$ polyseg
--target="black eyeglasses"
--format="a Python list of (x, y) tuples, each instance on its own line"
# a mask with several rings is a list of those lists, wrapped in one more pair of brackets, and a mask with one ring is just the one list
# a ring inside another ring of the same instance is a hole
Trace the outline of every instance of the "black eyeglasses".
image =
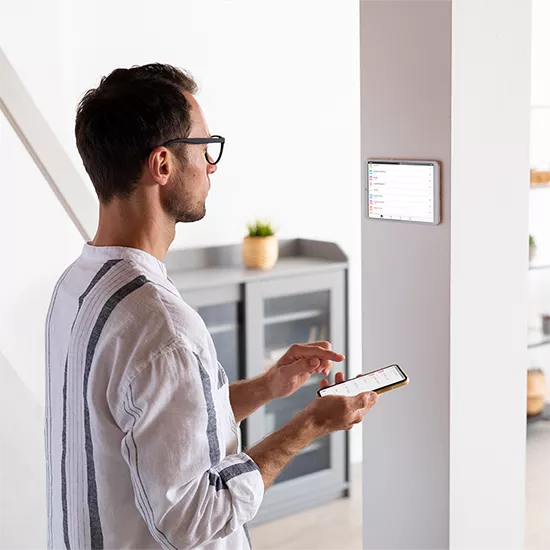
[(220, 160), (223, 152), (225, 141), (224, 137), (217, 135), (213, 135), (208, 138), (178, 138), (166, 141), (162, 146), (168, 146), (175, 143), (198, 144), (207, 144), (207, 148), (205, 152), (205, 157), (208, 163), (215, 166)]

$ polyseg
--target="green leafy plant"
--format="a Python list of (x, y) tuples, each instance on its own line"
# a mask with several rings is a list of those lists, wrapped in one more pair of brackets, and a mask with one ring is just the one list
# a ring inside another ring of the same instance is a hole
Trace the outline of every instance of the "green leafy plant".
[(531, 235), (529, 235), (529, 246), (532, 247), (536, 246), (536, 242), (533, 236)]
[(544, 370), (542, 368), (538, 367), (530, 367), (529, 369), (528, 367), (528, 372), (531, 373), (537, 373), (544, 374)]
[(275, 235), (275, 230), (270, 222), (257, 220), (252, 224), (247, 224), (248, 232), (248, 237), (267, 237)]

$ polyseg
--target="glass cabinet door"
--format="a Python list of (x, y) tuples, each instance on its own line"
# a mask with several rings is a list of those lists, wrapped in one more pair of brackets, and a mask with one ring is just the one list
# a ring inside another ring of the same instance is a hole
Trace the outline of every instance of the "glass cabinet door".
[(218, 360), (223, 367), (229, 379), (230, 384), (244, 377), (241, 367), (242, 363), (240, 342), (242, 325), (241, 324), (240, 303), (236, 302), (217, 304), (195, 308), (203, 319), (213, 340), (217, 354)]
[[(314, 342), (322, 340), (331, 340), (330, 325), (330, 305), (331, 291), (326, 289), (313, 292), (264, 299), (264, 368), (269, 368), (282, 356), (294, 342)], [(270, 433), (286, 423), (316, 397), (322, 375), (313, 375), (308, 382), (293, 395), (267, 404), (264, 410), (265, 433)], [(297, 456), (277, 479), (274, 483), (279, 483), (324, 469), (330, 468), (330, 437), (325, 437), (312, 443)]]
[[(329, 340), (335, 350), (345, 354), (345, 273), (340, 271), (258, 282), (247, 284), (245, 301), (246, 329), (247, 377), (257, 376), (272, 366), (288, 349), (292, 344)], [(343, 431), (314, 441), (307, 447), (286, 467), (265, 496), (258, 518), (278, 515), (290, 498), (301, 498), (319, 493), (342, 488), (345, 483), (346, 437)], [(317, 397), (321, 375), (313, 375), (305, 385), (292, 395), (266, 404), (249, 417), (247, 425), (249, 447), (286, 423)], [(336, 364), (334, 370), (345, 370), (345, 364)]]

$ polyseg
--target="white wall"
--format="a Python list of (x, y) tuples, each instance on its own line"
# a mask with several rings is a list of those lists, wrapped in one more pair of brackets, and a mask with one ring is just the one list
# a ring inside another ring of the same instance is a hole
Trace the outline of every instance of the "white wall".
[[(531, 121), (531, 167), (541, 170), (550, 170), (550, 72), (548, 68), (550, 63), (550, 45), (547, 28), (550, 17), (550, 2), (546, 0), (533, 0), (532, 55), (531, 73), (532, 72), (531, 102), (533, 106)], [(532, 190), (530, 194), (530, 209), (529, 232), (535, 237), (537, 244), (537, 256), (534, 263), (550, 265), (550, 188)], [(540, 328), (540, 314), (550, 313), (550, 270), (532, 270), (529, 274), (529, 303), (528, 322), (531, 327)], [(529, 366), (542, 368), (550, 381), (550, 346), (547, 345), (529, 350)]]
[[(44, 402), (44, 382), (43, 361), (44, 321), (52, 289), (59, 274), (78, 254), (82, 243), (76, 230), (2, 113), (0, 113), (0, 182), (2, 197), (0, 204), (0, 243), (3, 251), (0, 293), (0, 349), (40, 404)], [(57, 135), (62, 134), (67, 113), (65, 96), (63, 55), (59, 1), (48, 2), (0, 0), (0, 46), (9, 58), (38, 106)]]
[(42, 441), (42, 422), (43, 410), (28, 388), (2, 354), (0, 353), (0, 519), (0, 549), (39, 548), (44, 546), (44, 533), (46, 528), (45, 503), (45, 470), (36, 466), (43, 454)]
[[(0, 458), (0, 492), (1, 498), (0, 549), (45, 547), (45, 469), (43, 457), (44, 347), (44, 321), (52, 288), (59, 274), (78, 253), (82, 245), (80, 236), (3, 115), (0, 113), (0, 243), (2, 250), (0, 285), (0, 384), (1, 391)], [(0, 6), (0, 45), (18, 69), (20, 76), (31, 90), (40, 109), (48, 114), (50, 124), (59, 134), (63, 112), (63, 72), (56, 3), (1, 1)]]
[(364, 548), (372, 550), (387, 549), (448, 549), (449, 421), (450, 226), (451, 40), (451, 2), (366, 0), (361, 2), (361, 56), (362, 158), (398, 158), (441, 160), (442, 200), (442, 224), (431, 226), (365, 218), (361, 203), (363, 270), (363, 353), (365, 363), (373, 368), (394, 363), (400, 364), (412, 379), (408, 387), (384, 394), (364, 423), (363, 498), (363, 520)]
[(382, 396), (366, 422), (364, 432), (364, 548), (394, 548), (518, 549), (524, 543), (526, 338), (529, 121), (530, 2), (454, 1), (449, 2), (368, 0), (361, 3), (362, 157), (438, 159), (442, 167), (442, 224), (433, 227), (386, 220), (362, 219), (364, 361), (369, 364), (400, 363), (412, 379), (408, 387)]
[(550, 43), (548, 39), (548, 31), (547, 22), (550, 17), (550, 2), (546, 0), (532, 0), (533, 18), (531, 41), (531, 105), (538, 107), (547, 107), (543, 109), (534, 109), (532, 113), (531, 136), (531, 165), (541, 170), (548, 170), (550, 165), (550, 73), (547, 69), (550, 58)]
[[(213, 132), (224, 134), (228, 140), (222, 164), (214, 177), (206, 219), (193, 225), (179, 226), (174, 248), (240, 242), (247, 221), (259, 216), (273, 219), (283, 237), (300, 236), (338, 241), (350, 256), (354, 271), (352, 279), (352, 327), (359, 324), (357, 254), (359, 245), (358, 216), (351, 216), (353, 200), (357, 200), (359, 175), (359, 95), (358, 6), (356, 2), (318, 1), (283, 2), (223, 1), (164, 2), (164, 9), (172, 15), (156, 26), (152, 25), (144, 2), (67, 2), (62, 11), (69, 28), (64, 30), (63, 57), (57, 71), (63, 74), (63, 110), (53, 102), (41, 105), (45, 117), (55, 123), (56, 131), (77, 164), (81, 165), (72, 141), (72, 108), (85, 90), (97, 84), (100, 77), (116, 67), (155, 61), (167, 62), (192, 70), (201, 88), (199, 98)], [(27, 36), (21, 32), (25, 18), (22, 12), (19, 20), (12, 20), (2, 35), (8, 53), (17, 52), (12, 61), (36, 98), (44, 87), (43, 73), (31, 82), (36, 57)], [(359, 364), (359, 346), (352, 342), (351, 363)]]
[[(280, 228), (280, 235), (336, 240), (350, 256), (351, 270), (351, 349), (348, 355), (354, 372), (360, 369), (360, 279), (358, 271), (359, 219), (354, 205), (359, 199), (359, 38), (358, 3), (333, 0), (258, 2), (251, 0), (169, 0), (154, 8), (145, 1), (0, 0), (0, 44), (69, 154), (80, 165), (72, 138), (74, 109), (80, 95), (115, 67), (160, 60), (192, 70), (202, 90), (199, 97), (213, 132), (224, 134), (228, 141), (222, 164), (214, 178), (205, 221), (179, 228), (174, 247), (185, 247), (240, 242), (247, 221), (259, 216), (270, 217)], [(0, 164), (1, 168), (0, 239), (3, 253), (0, 292), (0, 351), (38, 404), (43, 405), (43, 324), (51, 291), (59, 274), (79, 253), (82, 241), (5, 120), (0, 120)], [(2, 374), (2, 383), (16, 394), (22, 391), (13, 377)], [(42, 456), (33, 452), (32, 470), (38, 477), (44, 467)], [(16, 506), (7, 518), (5, 524), (17, 526)], [(21, 547), (36, 547), (36, 539), (21, 539)], [(353, 439), (354, 457), (360, 458), (360, 441)], [(4, 464), (10, 451), (1, 446), (0, 459)], [(23, 429), (15, 433), (23, 440), (26, 433)]]
[(531, 2), (499, 2), (481, 0), (474, 2), (453, 1), (453, 131), (451, 239), (451, 270), (450, 543), (452, 548), (518, 549), (525, 545), (525, 505), (526, 363), (528, 358), (525, 325), (527, 306), (527, 240), (529, 205), (529, 150), (531, 29), (532, 15)]
[(2, 169), (2, 199), (0, 203), (0, 242), (2, 247), (0, 298), (0, 350), (16, 369), (19, 376), (40, 404), (44, 404), (44, 322), (53, 287), (59, 275), (81, 250), (82, 242), (79, 234), (2, 113), (0, 113), (0, 165)]

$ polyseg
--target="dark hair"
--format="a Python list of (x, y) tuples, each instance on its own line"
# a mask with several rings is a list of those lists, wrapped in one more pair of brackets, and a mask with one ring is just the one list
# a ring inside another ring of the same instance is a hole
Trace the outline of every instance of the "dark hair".
[(128, 197), (133, 191), (142, 172), (144, 162), (154, 148), (171, 139), (188, 137), (190, 129), (190, 105), (182, 92), (196, 93), (197, 85), (189, 74), (182, 70), (166, 64), (149, 64), (125, 69), (117, 69), (107, 76), (102, 78), (98, 87), (87, 91), (78, 106), (75, 125), (76, 144), (86, 170), (90, 177), (100, 201), (106, 204), (115, 196)]

